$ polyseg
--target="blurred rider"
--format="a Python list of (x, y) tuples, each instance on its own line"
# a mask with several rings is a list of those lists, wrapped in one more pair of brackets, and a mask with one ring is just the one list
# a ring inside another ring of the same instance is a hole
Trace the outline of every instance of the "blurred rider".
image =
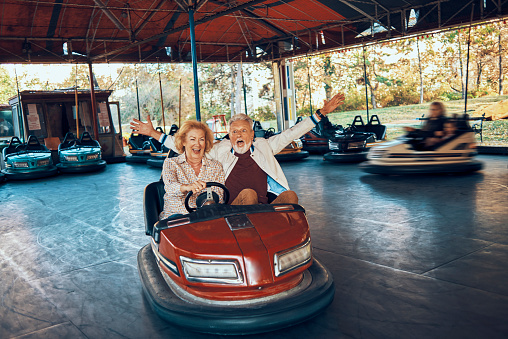
[(444, 104), (436, 101), (431, 103), (429, 107), (429, 114), (427, 119), (423, 125), (421, 129), (416, 129), (412, 127), (404, 127), (404, 130), (408, 132), (407, 136), (412, 139), (410, 142), (416, 150), (423, 150), (428, 143), (432, 143), (431, 139), (435, 138), (439, 138), (443, 136), (444, 125), (447, 120), (445, 115), (446, 111)]
[(435, 101), (431, 103), (429, 107), (429, 113), (428, 118), (423, 125), (421, 129), (417, 129), (410, 127), (403, 127), (408, 132), (416, 132), (420, 134), (420, 136), (427, 137), (434, 137), (436, 132), (443, 131), (446, 120), (446, 109), (443, 103)]

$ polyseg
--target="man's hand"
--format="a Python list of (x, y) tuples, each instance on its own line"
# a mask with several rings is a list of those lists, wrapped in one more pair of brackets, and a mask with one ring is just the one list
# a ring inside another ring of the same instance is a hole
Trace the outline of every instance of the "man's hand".
[(339, 93), (334, 96), (328, 101), (324, 100), (324, 102), (323, 106), (320, 110), (321, 114), (326, 115), (332, 112), (340, 105), (344, 103), (344, 101), (345, 97), (343, 93)]
[(162, 133), (155, 130), (149, 115), (147, 117), (147, 122), (145, 123), (137, 119), (133, 119), (133, 120), (130, 124), (130, 128), (135, 132), (144, 135), (152, 137), (156, 139), (157, 140), (159, 139)]
[(412, 132), (416, 131), (416, 129), (412, 127), (406, 126), (402, 128), (407, 132)]

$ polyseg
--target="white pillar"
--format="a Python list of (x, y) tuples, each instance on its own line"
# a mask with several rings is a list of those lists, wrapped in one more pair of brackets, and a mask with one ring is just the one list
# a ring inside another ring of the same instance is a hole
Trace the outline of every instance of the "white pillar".
[(279, 131), (287, 129), (295, 124), (296, 120), (296, 101), (294, 88), (293, 65), (292, 63), (285, 60), (279, 60), (272, 64), (275, 86), (274, 85), (275, 93), (277, 124)]

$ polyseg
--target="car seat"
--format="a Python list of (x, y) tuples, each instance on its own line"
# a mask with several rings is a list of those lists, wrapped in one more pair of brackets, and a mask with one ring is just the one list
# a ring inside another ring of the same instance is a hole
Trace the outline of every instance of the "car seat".
[(258, 121), (254, 121), (253, 129), (254, 131), (255, 138), (261, 137), (259, 138), (265, 138), (266, 136), (266, 132), (262, 127), (260, 122)]
[(179, 127), (177, 125), (173, 124), (172, 125), (170, 129), (169, 134), (170, 135), (172, 136), (175, 135), (176, 133), (179, 129)]
[(58, 151), (69, 148), (75, 145), (76, 141), (76, 139), (73, 133), (69, 132), (65, 135), (63, 142), (58, 146)]
[(362, 132), (366, 132), (366, 127), (362, 118), (363, 117), (359, 115), (355, 116), (355, 117), (351, 126), (351, 130), (354, 131)]
[(89, 132), (84, 131), (80, 138), (76, 143), (78, 145), (83, 146), (96, 147), (100, 147), (100, 144), (90, 136)]
[(367, 132), (371, 132), (375, 134), (377, 140), (381, 140), (385, 139), (387, 127), (386, 126), (381, 124), (380, 121), (379, 117), (376, 115), (372, 115), (368, 123), (365, 127), (365, 131)]
[(27, 151), (45, 151), (49, 152), (49, 149), (45, 146), (41, 144), (36, 136), (32, 135), (30, 135), (26, 144), (25, 149)]
[(132, 149), (137, 150), (149, 149), (150, 147), (149, 141), (149, 137), (144, 135), (132, 133), (130, 137), (129, 138), (128, 143), (131, 147)]
[(20, 139), (18, 137), (14, 136), (15, 137), (12, 137), (7, 147), (4, 148), (2, 152), (4, 160), (7, 155), (12, 154), (17, 152), (17, 147), (23, 144), (21, 143)]
[(159, 221), (159, 214), (163, 211), (164, 205), (164, 193), (165, 195), (164, 183), (161, 178), (159, 181), (151, 183), (145, 187), (143, 199), (144, 214), (145, 224), (145, 233), (148, 235), (152, 235), (153, 229), (153, 225)]

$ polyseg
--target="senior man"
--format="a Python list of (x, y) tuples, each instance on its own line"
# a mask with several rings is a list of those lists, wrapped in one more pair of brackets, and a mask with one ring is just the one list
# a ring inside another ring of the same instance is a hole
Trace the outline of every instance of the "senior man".
[[(290, 190), (287, 180), (278, 162), (274, 156), (295, 139), (300, 137), (312, 129), (319, 121), (325, 115), (331, 112), (344, 101), (344, 95), (339, 93), (324, 103), (323, 107), (314, 114), (289, 129), (267, 139), (263, 138), (254, 138), (253, 123), (252, 119), (244, 114), (233, 115), (229, 122), (229, 140), (225, 139), (215, 144), (211, 150), (206, 156), (222, 163), (226, 178), (226, 185), (230, 192), (230, 201), (232, 205), (264, 204), (268, 203), (269, 193), (277, 197), (271, 203), (287, 203), (298, 204), (298, 198), (295, 192)], [(166, 135), (154, 129), (149, 115), (146, 124), (136, 119), (131, 122), (131, 129), (138, 133), (152, 137), (175, 151), (174, 137)]]

